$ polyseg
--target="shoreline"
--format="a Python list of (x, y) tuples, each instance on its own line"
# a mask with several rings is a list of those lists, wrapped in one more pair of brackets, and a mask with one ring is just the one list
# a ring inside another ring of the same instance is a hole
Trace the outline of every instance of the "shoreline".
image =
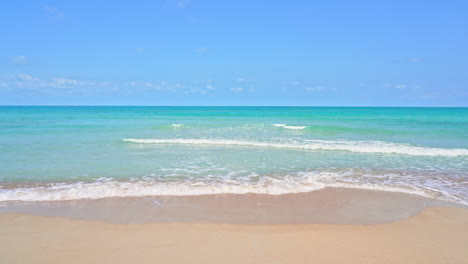
[(369, 225), (350, 225), (316, 224), (252, 225), (207, 223), (169, 223), (119, 224), (20, 214), (0, 213), (0, 261), (7, 263), (155, 263), (185, 263), (189, 262), (212, 263), (301, 263), (464, 263), (468, 258), (466, 247), (468, 243), (468, 208), (431, 207), (407, 219), (387, 224)]
[(214, 223), (227, 224), (255, 224), (259, 225), (272, 224), (377, 224), (388, 223), (408, 218), (417, 214), (428, 207), (440, 206), (449, 207), (467, 207), (460, 204), (404, 193), (357, 189), (341, 188), (328, 188), (305, 193), (275, 195), (261, 194), (226, 194), (187, 196), (116, 197), (91, 200), (89, 199), (66, 201), (34, 202), (13, 201), (0, 203), (0, 213), (19, 213), (48, 216), (126, 224), (137, 224), (159, 222)]

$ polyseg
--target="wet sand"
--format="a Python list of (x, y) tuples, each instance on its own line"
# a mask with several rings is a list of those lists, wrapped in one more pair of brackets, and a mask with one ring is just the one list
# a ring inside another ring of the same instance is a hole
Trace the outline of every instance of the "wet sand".
[(0, 202), (0, 263), (264, 263), (466, 263), (468, 259), (468, 208), (456, 204), (409, 194), (341, 188), (327, 188), (315, 192), (281, 195), (244, 194), (240, 195), (162, 196), (50, 202)]
[(343, 188), (326, 188), (322, 190), (312, 192), (280, 195), (252, 194), (230, 194), (187, 196), (164, 196), (112, 198), (93, 200), (84, 200), (45, 202), (8, 202), (0, 203), (0, 213), (20, 213), (49, 216), (127, 224), (136, 224), (156, 222), (183, 222), (245, 224), (382, 224), (405, 219), (415, 215), (427, 207), (442, 206), (461, 206), (456, 204), (409, 194), (402, 193)]
[(160, 223), (138, 224), (115, 224), (102, 222), (8, 213), (0, 214), (0, 263), (409, 263), (468, 263), (468, 208), (432, 207), (408, 219), (386, 224), (374, 225), (295, 224), (289, 225), (254, 225), (199, 223)]

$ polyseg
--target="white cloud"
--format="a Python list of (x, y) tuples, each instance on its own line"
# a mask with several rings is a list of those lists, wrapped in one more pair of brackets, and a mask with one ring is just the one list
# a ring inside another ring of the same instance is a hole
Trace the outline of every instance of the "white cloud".
[(26, 57), (28, 56), (20, 55), (16, 55), (18, 56), (14, 56), (11, 58), (12, 62), (16, 63), (17, 64), (25, 64), (29, 62), (28, 58)]
[(421, 91), (425, 89), (420, 85), (418, 84), (415, 85), (405, 84), (391, 84), (388, 83), (383, 85), (383, 87), (387, 88), (391, 88), (395, 89), (411, 91)]
[(16, 78), (24, 81), (38, 81), (39, 79), (34, 77), (30, 75), (22, 74), (18, 74), (20, 75), (16, 75)]
[(411, 90), (414, 91), (421, 91), (425, 89), (420, 85), (414, 85)]
[(183, 8), (187, 7), (190, 2), (190, 0), (178, 0), (177, 3), (177, 8)]
[(244, 91), (244, 88), (240, 87), (236, 87), (234, 88), (230, 88), (230, 91), (234, 93), (240, 93)]
[[(147, 81), (108, 82), (104, 81), (90, 81), (79, 79), (74, 79), (65, 77), (39, 78), (26, 74), (12, 75), (6, 79), (0, 79), (0, 88), (4, 90), (13, 91), (34, 91), (46, 93), (58, 93), (62, 92), (71, 93), (83, 93), (106, 92), (136, 93), (148, 91), (152, 91), (176, 93), (187, 93), (210, 94), (217, 90), (212, 80), (197, 82), (172, 82), (165, 80), (155, 82)], [(243, 88), (232, 90), (235, 92), (240, 92), (244, 90)]]
[(131, 87), (132, 91), (141, 90), (158, 90), (156, 91), (163, 90), (171, 90), (172, 88), (166, 85), (169, 83), (165, 82), (155, 83), (144, 81), (145, 82), (131, 81), (130, 82), (126, 82), (121, 85), (117, 84), (114, 84), (114, 87), (121, 87), (119, 86), (127, 87)]
[(79, 85), (83, 84), (83, 83), (77, 80), (67, 78), (59, 77), (55, 77), (54, 79), (53, 77), (50, 83), (51, 85), (59, 87), (66, 87)]
[(129, 86), (134, 87), (138, 86), (138, 83), (134, 81), (129, 82), (125, 83), (124, 82), (124, 86)]
[(61, 10), (54, 6), (48, 5), (43, 5), (43, 9), (46, 11), (49, 16), (53, 18), (58, 20), (62, 20), (64, 18), (64, 14)]
[(168, 92), (196, 93), (202, 94), (206, 94), (217, 89), (211, 84), (201, 84), (198, 82), (187, 83), (183, 82), (171, 82), (164, 80), (163, 81), (155, 82), (156, 83), (150, 82), (132, 81), (123, 83), (123, 85), (115, 84), (117, 86), (122, 86), (133, 89), (132, 91), (154, 90)]
[(305, 87), (304, 90), (310, 92), (317, 92), (325, 90), (325, 87), (321, 86), (316, 86), (312, 87)]
[(393, 88), (398, 89), (403, 89), (408, 88), (408, 85), (404, 84), (396, 84), (398, 85), (394, 85)]
[(206, 53), (208, 50), (208, 48), (204, 47), (198, 47), (200, 48), (196, 48), (195, 51), (195, 52), (200, 53)]
[[(83, 86), (95, 86), (98, 84), (91, 82), (87, 82), (68, 78), (62, 77), (56, 77), (48, 79), (43, 79), (29, 75), (25, 74), (14, 75), (11, 80), (4, 80), (10, 87), (14, 87), (22, 89), (31, 90), (36, 90), (40, 88), (44, 88), (44, 91), (52, 91), (57, 88), (62, 89), (71, 89)], [(104, 83), (100, 83), (101, 86), (104, 86)]]
[(248, 79), (243, 77), (239, 77), (235, 79), (236, 84), (234, 84), (235, 87), (228, 89), (233, 93), (254, 92), (256, 91), (255, 86), (252, 79)]
[(197, 93), (201, 94), (205, 95), (203, 94), (208, 94), (209, 92), (208, 90), (199, 88), (192, 88), (187, 91), (185, 92), (188, 93)]

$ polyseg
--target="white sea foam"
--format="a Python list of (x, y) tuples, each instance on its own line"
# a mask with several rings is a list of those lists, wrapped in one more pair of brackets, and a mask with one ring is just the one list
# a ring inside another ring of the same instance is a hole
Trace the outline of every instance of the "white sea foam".
[(211, 145), (234, 146), (260, 147), (269, 148), (295, 149), (300, 150), (322, 150), (345, 151), (364, 153), (375, 153), (398, 154), (421, 156), (468, 156), (468, 149), (459, 149), (437, 148), (417, 146), (406, 144), (393, 143), (381, 141), (358, 141), (336, 140), (310, 140), (298, 142), (270, 142), (248, 141), (238, 140), (216, 139), (139, 139), (127, 138), (122, 140), (126, 142), (145, 144), (173, 144), (196, 145)]
[(273, 124), (273, 126), (285, 128), (286, 129), (301, 130), (307, 127), (305, 126), (295, 126), (283, 124)]
[[(392, 171), (378, 171), (355, 169), (346, 169), (342, 170), (329, 170), (305, 172), (299, 172), (290, 175), (276, 176), (260, 176), (255, 173), (240, 177), (228, 172), (225, 176), (216, 177), (216, 181), (210, 177), (190, 178), (178, 180), (168, 180), (168, 178), (149, 177), (141, 178), (137, 180), (119, 181), (109, 178), (99, 179), (93, 182), (55, 183), (51, 185), (0, 189), (0, 201), (54, 201), (88, 199), (96, 199), (114, 197), (174, 196), (186, 196), (216, 194), (244, 194), (248, 193), (276, 195), (316, 191), (328, 187), (351, 188), (406, 193), (452, 201), (468, 205), (468, 194), (466, 190), (466, 183), (454, 183), (454, 179), (440, 174), (430, 174), (414, 172)], [(458, 174), (457, 179), (465, 177)]]
[(183, 124), (173, 123), (175, 124), (171, 124), (171, 126), (176, 128), (185, 126)]
[(0, 201), (56, 201), (86, 199), (96, 199), (114, 197), (131, 197), (160, 196), (164, 195), (175, 196), (201, 195), (212, 194), (244, 194), (248, 193), (278, 195), (283, 194), (308, 192), (322, 189), (326, 187), (341, 187), (410, 193), (425, 196), (430, 196), (423, 191), (415, 189), (383, 186), (372, 184), (361, 184), (339, 183), (329, 184), (318, 182), (310, 178), (296, 179), (287, 177), (284, 179), (277, 179), (265, 177), (262, 181), (254, 183), (241, 182), (232, 180), (224, 182), (213, 183), (199, 182), (177, 182), (167, 183), (149, 180), (143, 180), (130, 182), (112, 181), (99, 181), (88, 183), (78, 182), (80, 183), (58, 184), (53, 186), (41, 187), (6, 189), (0, 190)]

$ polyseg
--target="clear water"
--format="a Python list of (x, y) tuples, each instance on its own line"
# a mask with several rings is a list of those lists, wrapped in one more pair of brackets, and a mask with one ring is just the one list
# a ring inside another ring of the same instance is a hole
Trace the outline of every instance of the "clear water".
[(329, 186), (406, 192), (468, 204), (468, 108), (376, 108), (332, 107), (64, 107), (0, 106), (0, 201), (19, 200), (69, 200), (73, 199), (157, 195), (191, 195), (217, 193), (265, 193), (276, 194), (312, 191)]

